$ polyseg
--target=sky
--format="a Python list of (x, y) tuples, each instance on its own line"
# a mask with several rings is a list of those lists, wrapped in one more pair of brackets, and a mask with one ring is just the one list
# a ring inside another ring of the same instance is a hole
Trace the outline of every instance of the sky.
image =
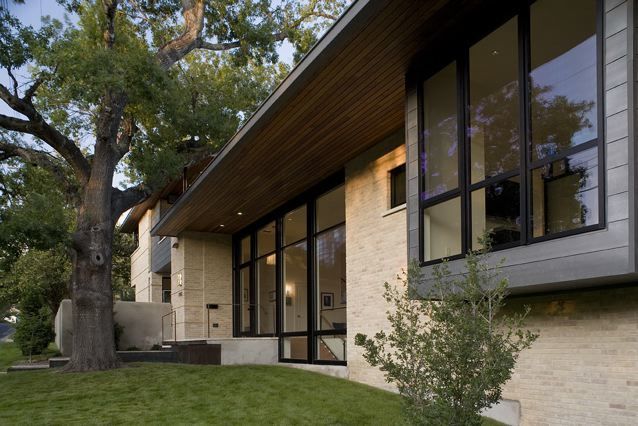
[[(12, 14), (21, 20), (23, 24), (30, 25), (36, 28), (40, 28), (41, 18), (45, 16), (49, 16), (64, 21), (66, 14), (65, 10), (54, 0), (26, 0), (24, 4), (16, 4), (10, 1), (8, 7)], [(280, 60), (292, 65), (294, 49), (290, 43), (284, 41), (278, 49)], [(0, 102), (0, 114), (20, 117), (2, 102)], [(116, 173), (113, 184), (116, 187), (120, 187), (120, 183), (125, 183), (125, 176), (121, 173)], [(4, 70), (0, 70), (0, 82), (6, 85), (8, 77)], [(76, 19), (72, 14), (67, 17), (72, 21), (76, 21)], [(21, 74), (26, 75), (24, 69)]]

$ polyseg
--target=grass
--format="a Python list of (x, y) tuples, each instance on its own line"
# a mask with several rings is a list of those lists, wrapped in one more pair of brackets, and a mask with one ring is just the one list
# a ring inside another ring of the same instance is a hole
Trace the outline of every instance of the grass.
[[(13, 342), (0, 342), (0, 372), (4, 371), (9, 367), (17, 363), (23, 362), (27, 362), (29, 358), (28, 356), (23, 356), (21, 352)], [(59, 353), (55, 344), (51, 343), (47, 349), (41, 354), (32, 356), (32, 361), (36, 362), (46, 360), (51, 357), (56, 355)]]
[[(0, 393), (0, 424), (213, 424), (236, 425), (253, 424), (302, 425), (394, 425), (401, 424), (401, 401), (398, 395), (353, 382), (295, 369), (277, 366), (199, 366), (191, 365), (138, 363), (113, 371), (76, 374), (61, 373), (55, 370), (12, 373), (0, 376), (0, 385), (5, 392)], [(486, 421), (485, 425), (499, 424)]]

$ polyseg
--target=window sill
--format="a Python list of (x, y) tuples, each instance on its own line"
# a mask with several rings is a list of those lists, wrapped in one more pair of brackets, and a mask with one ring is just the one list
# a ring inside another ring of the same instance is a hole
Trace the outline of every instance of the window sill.
[(382, 214), (382, 217), (386, 217), (401, 211), (405, 210), (407, 205), (406, 203), (400, 205), (390, 209), (386, 211)]

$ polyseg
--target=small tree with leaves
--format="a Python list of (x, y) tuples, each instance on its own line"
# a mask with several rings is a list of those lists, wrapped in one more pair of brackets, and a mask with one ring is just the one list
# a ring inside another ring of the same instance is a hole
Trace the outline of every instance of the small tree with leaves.
[(364, 358), (373, 366), (380, 366), (388, 382), (396, 384), (406, 404), (406, 417), (411, 424), (471, 425), (481, 423), (480, 411), (500, 401), (503, 384), (510, 378), (517, 359), (521, 351), (529, 347), (539, 335), (523, 328), (529, 308), (520, 313), (506, 314), (502, 311), (507, 293), (508, 281), (500, 275), (499, 265), (492, 267), (488, 262), (486, 251), (466, 256), (466, 272), (459, 278), (453, 277), (445, 263), (434, 268), (434, 286), (422, 298), (417, 290), (422, 280), (421, 270), (416, 262), (410, 264), (407, 272), (398, 278), (403, 286), (385, 284), (384, 298), (391, 307), (387, 314), (391, 330), (378, 332), (372, 338), (362, 334), (356, 334), (355, 344), (364, 348)]

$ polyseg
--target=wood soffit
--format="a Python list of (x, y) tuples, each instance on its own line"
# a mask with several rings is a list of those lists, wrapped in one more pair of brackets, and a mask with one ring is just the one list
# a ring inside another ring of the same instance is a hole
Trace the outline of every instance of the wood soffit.
[(346, 162), (378, 143), (381, 139), (403, 127), (405, 114), (405, 78), (414, 58), (458, 20), (461, 13), (468, 15), (484, 1), (420, 0), (394, 0), (390, 1), (356, 1), (221, 151), (187, 192), (183, 194), (152, 231), (153, 235), (167, 235), (176, 236), (185, 231), (233, 233), (243, 228), (343, 168)]

